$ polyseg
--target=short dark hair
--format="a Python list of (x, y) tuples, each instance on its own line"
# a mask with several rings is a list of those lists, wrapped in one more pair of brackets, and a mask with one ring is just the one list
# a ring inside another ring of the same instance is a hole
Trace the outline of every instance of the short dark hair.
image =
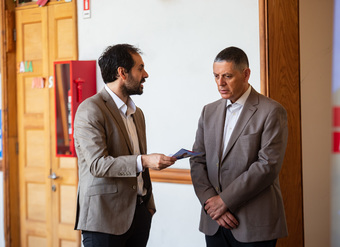
[(231, 46), (226, 48), (220, 52), (219, 52), (214, 61), (215, 62), (222, 62), (224, 61), (229, 62), (233, 62), (236, 69), (242, 70), (246, 68), (249, 68), (249, 63), (248, 58), (246, 54), (242, 49), (235, 47)]
[(98, 59), (98, 63), (101, 70), (102, 77), (105, 84), (111, 82), (115, 81), (118, 77), (118, 68), (123, 67), (128, 73), (135, 64), (132, 54), (142, 54), (139, 48), (137, 48), (129, 44), (118, 44), (116, 45), (107, 47)]

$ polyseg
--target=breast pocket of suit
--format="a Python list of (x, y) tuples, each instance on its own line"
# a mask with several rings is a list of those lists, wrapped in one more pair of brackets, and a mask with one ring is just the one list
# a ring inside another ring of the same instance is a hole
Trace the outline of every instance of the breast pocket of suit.
[(258, 156), (258, 151), (260, 150), (261, 142), (261, 134), (259, 133), (252, 133), (254, 134), (243, 135), (239, 137), (239, 138), (235, 144), (234, 149), (237, 150), (237, 153), (239, 157), (246, 158), (249, 162), (246, 163), (250, 163), (255, 161), (253, 160), (256, 160)]

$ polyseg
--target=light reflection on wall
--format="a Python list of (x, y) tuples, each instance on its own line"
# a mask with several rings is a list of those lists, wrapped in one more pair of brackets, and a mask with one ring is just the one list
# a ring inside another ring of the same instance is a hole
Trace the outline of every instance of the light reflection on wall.
[(333, 114), (333, 125), (332, 132), (333, 130), (332, 171), (332, 219), (332, 247), (340, 246), (340, 71), (339, 67), (340, 61), (340, 0), (334, 0), (334, 27), (333, 50), (333, 71), (332, 78)]

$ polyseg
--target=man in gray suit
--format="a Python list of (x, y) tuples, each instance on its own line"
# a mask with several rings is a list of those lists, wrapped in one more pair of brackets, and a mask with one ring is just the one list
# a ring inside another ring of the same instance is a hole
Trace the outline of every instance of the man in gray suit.
[(216, 57), (213, 66), (213, 72), (217, 86), (222, 98), (204, 107), (199, 121), (193, 151), (203, 153), (190, 159), (191, 174), (195, 192), (202, 206), (200, 225), (199, 229), (205, 234), (207, 246), (212, 247), (226, 246), (231, 247), (271, 247), (276, 245), (277, 239), (287, 236), (287, 229), (283, 202), (279, 182), (279, 174), (283, 162), (287, 141), (287, 115), (285, 110), (279, 103), (256, 92), (249, 84), (250, 70), (247, 56), (241, 49), (234, 47), (228, 47), (220, 52)]
[(143, 94), (143, 84), (148, 75), (144, 68), (144, 63), (140, 55), (140, 50), (128, 44), (120, 44), (107, 48), (101, 56), (98, 61), (103, 79), (106, 85), (100, 92), (81, 103), (77, 111), (74, 123), (74, 129), (75, 145), (78, 158), (79, 176), (77, 211), (75, 229), (82, 230), (83, 241), (84, 247), (92, 247), (96, 246), (105, 247), (111, 246), (128, 247), (145, 247), (148, 239), (152, 215), (156, 212), (152, 192), (152, 188), (148, 168), (159, 170), (166, 168), (174, 163), (177, 159), (160, 154), (147, 154), (144, 116), (140, 108), (136, 107), (129, 95)]

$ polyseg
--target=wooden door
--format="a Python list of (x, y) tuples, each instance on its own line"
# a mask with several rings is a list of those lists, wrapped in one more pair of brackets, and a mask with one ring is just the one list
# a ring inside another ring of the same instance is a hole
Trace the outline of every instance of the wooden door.
[[(54, 95), (53, 82), (50, 78), (53, 74), (53, 61), (70, 60), (77, 60), (76, 17), (76, 10), (75, 1), (68, 3), (53, 3), (43, 7), (17, 8), (16, 13), (17, 39), (17, 64), (24, 62), (29, 68), (32, 63), (32, 71), (18, 73), (17, 80), (17, 94), (19, 150), (20, 229), (21, 235), (21, 247), (55, 246), (67, 247), (80, 245), (79, 233), (73, 230), (76, 202), (77, 163), (75, 158), (56, 158), (55, 153)], [(33, 85), (33, 78), (45, 78), (45, 83), (42, 88)], [(55, 174), (55, 178), (51, 174)]]
[(51, 142), (50, 134), (51, 130), (50, 122), (49, 93), (49, 88), (45, 87), (40, 89), (32, 88), (32, 81), (34, 77), (43, 77), (48, 75), (48, 59), (47, 32), (47, 8), (36, 8), (16, 11), (17, 35), (17, 64), (26, 61), (32, 61), (33, 72), (17, 73), (18, 122), (19, 150), (19, 174), (20, 216), (21, 246), (49, 246), (51, 242), (50, 228), (51, 224), (51, 215), (49, 205), (51, 202), (51, 182), (48, 178), (50, 170)]
[[(55, 126), (55, 101), (54, 90), (50, 90), (50, 99), (52, 99), (49, 111), (53, 113), (50, 117), (52, 129), (52, 137), (53, 141), (51, 146), (52, 152), (51, 160), (52, 168), (51, 172), (56, 174), (58, 178), (52, 181), (52, 186), (55, 186), (55, 190), (52, 194), (52, 226), (53, 239), (52, 237), (53, 246), (68, 247), (75, 247), (80, 245), (80, 233), (74, 230), (74, 226), (76, 207), (77, 179), (77, 158), (56, 158)], [(76, 11), (75, 4), (70, 3), (68, 4), (57, 4), (49, 6), (48, 11), (49, 33), (49, 66), (50, 76), (53, 72), (53, 61), (59, 61), (76, 60), (78, 56), (77, 51)]]

